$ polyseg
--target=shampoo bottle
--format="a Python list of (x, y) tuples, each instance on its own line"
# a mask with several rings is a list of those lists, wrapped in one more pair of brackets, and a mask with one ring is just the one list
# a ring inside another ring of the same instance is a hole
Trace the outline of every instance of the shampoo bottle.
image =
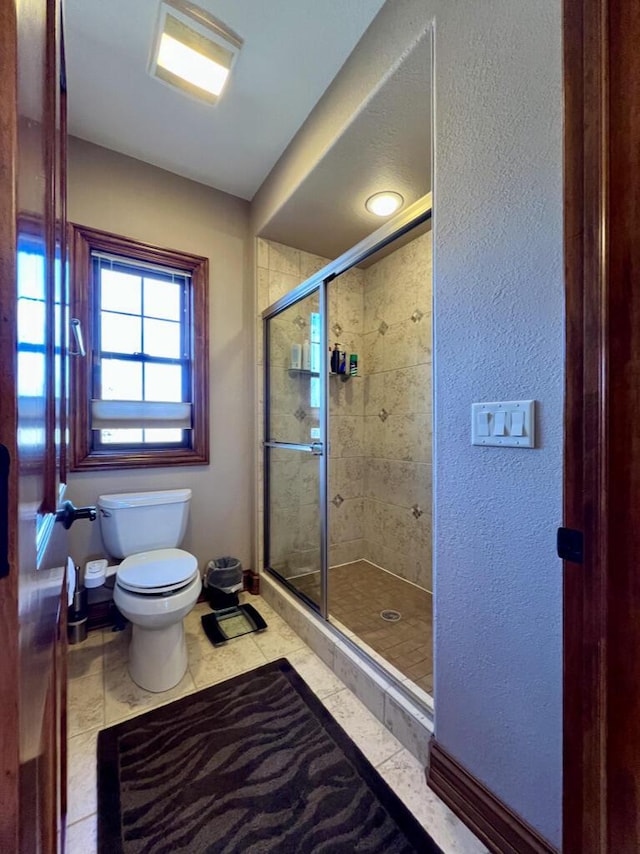
[(339, 343), (335, 343), (334, 348), (331, 354), (331, 372), (336, 374), (339, 372), (340, 360), (340, 347)]
[(302, 348), (302, 369), (306, 371), (311, 370), (310, 357), (310, 347), (309, 340), (305, 338)]
[(291, 347), (290, 358), (290, 368), (293, 370), (300, 370), (302, 367), (302, 349), (300, 343), (292, 343)]

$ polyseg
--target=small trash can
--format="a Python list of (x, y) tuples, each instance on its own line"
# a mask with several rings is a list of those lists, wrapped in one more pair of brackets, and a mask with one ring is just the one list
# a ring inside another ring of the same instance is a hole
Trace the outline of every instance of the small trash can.
[(86, 588), (80, 584), (80, 579), (79, 570), (76, 570), (76, 583), (71, 604), (68, 609), (67, 625), (68, 635), (68, 643), (75, 644), (85, 641), (87, 637), (88, 617), (88, 598)]
[(238, 592), (243, 589), (243, 574), (241, 562), (236, 558), (227, 556), (218, 558), (209, 562), (205, 575), (204, 586), (204, 593), (212, 609), (217, 611), (235, 607), (239, 604)]

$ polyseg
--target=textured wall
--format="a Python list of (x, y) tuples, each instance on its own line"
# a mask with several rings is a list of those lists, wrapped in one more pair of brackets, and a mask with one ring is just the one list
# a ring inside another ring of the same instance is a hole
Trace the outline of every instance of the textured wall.
[[(209, 257), (210, 339), (210, 465), (78, 473), (69, 475), (69, 498), (79, 505), (95, 503), (101, 493), (188, 487), (193, 491), (190, 521), (183, 546), (197, 555), (201, 568), (209, 558), (232, 553), (250, 567), (252, 560), (252, 487), (251, 450), (253, 442), (251, 420), (253, 365), (251, 344), (253, 295), (247, 203), (228, 195), (103, 148), (72, 138), (69, 149), (69, 216), (71, 221), (159, 245)], [(70, 532), (71, 553), (78, 563), (103, 554), (98, 525), (75, 524)]]
[[(435, 614), (436, 735), (445, 748), (557, 846), (561, 836), (562, 659), (561, 626), (562, 603), (561, 568), (554, 552), (554, 531), (561, 518), (563, 381), (561, 0), (544, 0), (531, 4), (494, 0), (452, 3), (447, 0), (389, 0), (348, 62), (256, 198), (251, 217), (258, 229), (271, 217), (316, 161), (338, 135), (345, 116), (354, 113), (382, 66), (389, 69), (426, 22), (435, 21), (434, 354), (435, 410)], [(530, 451), (471, 447), (469, 438), (470, 404), (474, 401), (530, 397), (538, 399), (538, 448)]]
[(431, 323), (432, 319), (431, 257), (431, 236), (429, 232), (418, 237), (365, 270), (363, 324), (365, 389), (364, 480), (364, 556), (378, 565), (428, 590), (432, 589), (431, 557), (432, 547), (432, 455)]
[[(554, 548), (555, 530), (561, 520), (563, 393), (562, 140), (561, 2), (554, 0), (532, 3), (445, 3), (435, 4), (436, 94), (434, 233), (435, 277), (435, 498), (436, 508), (435, 601), (436, 620), (435, 659), (436, 735), (444, 747), (557, 846), (561, 837), (562, 653), (562, 573)], [(532, 451), (470, 446), (470, 405), (473, 400), (538, 399), (538, 447)]]

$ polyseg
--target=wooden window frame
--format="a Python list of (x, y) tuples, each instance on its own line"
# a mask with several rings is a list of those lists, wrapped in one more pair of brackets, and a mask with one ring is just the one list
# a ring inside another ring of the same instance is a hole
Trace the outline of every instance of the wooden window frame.
[[(209, 352), (208, 259), (174, 250), (170, 250), (121, 236), (76, 224), (70, 224), (71, 269), (71, 316), (81, 321), (87, 357), (71, 356), (71, 408), (70, 421), (71, 471), (78, 471), (196, 465), (209, 464)], [(118, 448), (93, 450), (90, 421), (94, 316), (91, 254), (93, 250), (118, 255), (138, 261), (176, 268), (191, 275), (191, 391), (192, 413), (191, 448), (156, 448), (125, 450)]]

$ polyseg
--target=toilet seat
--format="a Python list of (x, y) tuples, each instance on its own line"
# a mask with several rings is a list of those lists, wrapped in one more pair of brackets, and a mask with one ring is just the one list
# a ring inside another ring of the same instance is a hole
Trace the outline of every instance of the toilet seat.
[(197, 559), (188, 552), (178, 549), (159, 549), (129, 556), (122, 561), (117, 570), (116, 577), (116, 584), (126, 591), (143, 596), (161, 595), (176, 592), (191, 583), (198, 572)]
[(128, 593), (149, 598), (155, 596), (159, 596), (163, 597), (173, 593), (177, 593), (190, 585), (193, 580), (200, 574), (197, 569), (187, 581), (160, 587), (150, 587), (142, 588), (122, 582), (116, 577), (116, 585)]

